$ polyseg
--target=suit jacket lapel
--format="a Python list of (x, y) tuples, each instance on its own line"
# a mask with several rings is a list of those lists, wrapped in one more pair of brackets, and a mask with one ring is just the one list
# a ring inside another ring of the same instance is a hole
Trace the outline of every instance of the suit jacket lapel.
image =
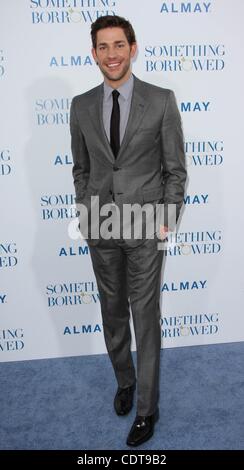
[[(134, 76), (134, 87), (131, 104), (131, 108), (125, 133), (116, 161), (121, 158), (129, 143), (138, 128), (149, 105), (144, 96), (143, 95), (143, 85), (141, 81)], [(93, 103), (88, 107), (89, 111), (90, 117), (98, 135), (99, 140), (105, 147), (105, 152), (108, 159), (113, 163), (115, 162), (115, 158), (105, 131), (103, 121), (103, 84), (98, 87)]]
[(143, 95), (142, 91), (143, 85), (142, 87), (141, 81), (134, 76), (134, 87), (131, 104), (131, 108), (126, 129), (117, 158), (117, 161), (121, 157), (123, 153), (126, 149), (130, 141), (134, 135), (138, 128), (149, 105), (146, 101)]
[(106, 155), (111, 162), (114, 163), (115, 159), (108, 139), (104, 128), (103, 119), (103, 85), (102, 83), (98, 89), (97, 94), (92, 105), (88, 107), (89, 111), (90, 117), (98, 135), (100, 142), (104, 144), (106, 152)]

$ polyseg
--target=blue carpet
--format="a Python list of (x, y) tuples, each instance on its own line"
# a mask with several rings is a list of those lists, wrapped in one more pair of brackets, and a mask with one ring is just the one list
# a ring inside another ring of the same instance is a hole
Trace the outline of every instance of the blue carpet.
[[(102, 449), (129, 450), (125, 443), (127, 435), (134, 418), (135, 412), (126, 417), (118, 417), (113, 410), (113, 397), (117, 388), (109, 360), (106, 355), (77, 357), (5, 363), (1, 363), (1, 392), (0, 449), (77, 449), (81, 450)], [(160, 419), (155, 428), (155, 434), (151, 440), (142, 445), (139, 449), (167, 450), (172, 449), (244, 449), (244, 342), (227, 344), (169, 349), (162, 351), (161, 362), (161, 384)]]

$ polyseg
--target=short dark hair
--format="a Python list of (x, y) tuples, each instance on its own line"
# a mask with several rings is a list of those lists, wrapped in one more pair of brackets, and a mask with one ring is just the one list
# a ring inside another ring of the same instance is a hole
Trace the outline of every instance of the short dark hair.
[(108, 15), (100, 17), (96, 20), (96, 21), (92, 23), (91, 28), (91, 32), (92, 44), (95, 49), (97, 45), (97, 33), (99, 30), (111, 27), (118, 27), (122, 28), (124, 32), (129, 44), (131, 45), (136, 42), (136, 38), (134, 30), (132, 26), (129, 21), (122, 17), (114, 15)]

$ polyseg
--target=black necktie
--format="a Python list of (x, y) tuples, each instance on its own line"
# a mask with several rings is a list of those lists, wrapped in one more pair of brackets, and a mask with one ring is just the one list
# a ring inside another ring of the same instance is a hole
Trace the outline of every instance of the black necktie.
[(120, 145), (120, 109), (119, 105), (118, 98), (120, 94), (117, 90), (112, 91), (113, 101), (113, 106), (111, 115), (110, 128), (110, 141), (111, 147), (115, 157), (116, 158), (119, 151)]

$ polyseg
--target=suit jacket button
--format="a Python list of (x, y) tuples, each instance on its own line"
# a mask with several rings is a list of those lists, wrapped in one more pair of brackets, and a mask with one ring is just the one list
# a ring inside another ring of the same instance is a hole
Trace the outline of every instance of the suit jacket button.
[(115, 165), (113, 167), (113, 171), (118, 171), (120, 168)]

